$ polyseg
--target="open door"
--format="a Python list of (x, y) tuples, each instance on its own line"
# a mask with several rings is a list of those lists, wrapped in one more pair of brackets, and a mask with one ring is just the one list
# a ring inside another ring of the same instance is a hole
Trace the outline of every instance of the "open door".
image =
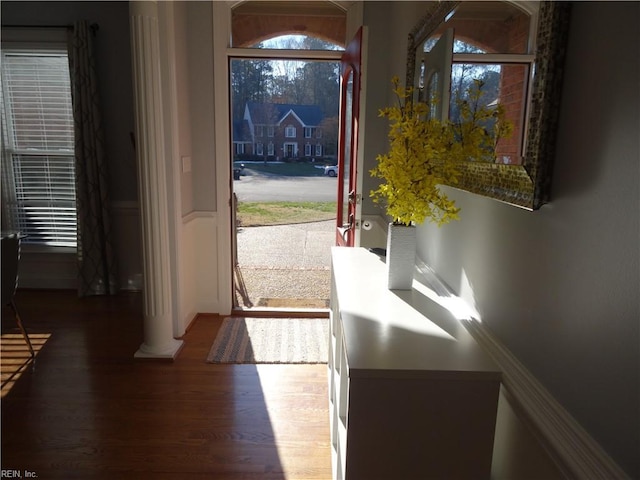
[(431, 117), (442, 120), (447, 119), (449, 114), (453, 48), (454, 30), (449, 27), (441, 36), (430, 51), (422, 54), (422, 61), (418, 64), (419, 72), (417, 72), (419, 80), (419, 96), (418, 100), (426, 103), (432, 107), (430, 111)]
[(361, 78), (362, 26), (347, 47), (341, 59), (340, 112), (340, 118), (338, 160), (338, 182), (336, 237), (336, 244), (340, 246), (354, 246), (356, 222), (357, 177), (357, 158), (359, 102)]

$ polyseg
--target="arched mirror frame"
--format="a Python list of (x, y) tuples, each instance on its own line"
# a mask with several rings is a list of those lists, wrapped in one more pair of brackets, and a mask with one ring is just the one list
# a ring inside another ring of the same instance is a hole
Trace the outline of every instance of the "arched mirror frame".
[[(530, 210), (536, 210), (549, 201), (549, 195), (554, 158), (564, 59), (569, 24), (570, 2), (547, 1), (539, 4), (536, 47), (530, 113), (526, 134), (526, 150), (522, 165), (509, 165), (478, 162), (465, 162), (461, 164), (459, 182), (453, 187), (492, 198)], [(415, 87), (415, 74), (416, 52), (432, 32), (444, 22), (446, 17), (460, 2), (456, 1), (433, 2), (409, 35), (408, 43), (406, 87)]]

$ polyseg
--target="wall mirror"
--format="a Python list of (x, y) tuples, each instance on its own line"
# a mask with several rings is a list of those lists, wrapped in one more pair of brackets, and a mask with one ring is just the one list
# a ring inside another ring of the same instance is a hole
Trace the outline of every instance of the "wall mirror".
[(562, 73), (568, 28), (570, 8), (569, 2), (505, 2), (494, 1), (478, 2), (443, 1), (431, 3), (424, 15), (409, 34), (408, 43), (406, 86), (415, 88), (418, 98), (423, 101), (433, 99), (434, 89), (440, 89), (438, 113), (449, 118), (455, 114), (455, 99), (473, 79), (483, 79), (487, 102), (500, 102), (514, 127), (512, 135), (499, 143), (496, 162), (470, 161), (461, 163), (459, 182), (453, 187), (489, 197), (530, 210), (538, 209), (549, 200), (549, 196), (561, 91)]

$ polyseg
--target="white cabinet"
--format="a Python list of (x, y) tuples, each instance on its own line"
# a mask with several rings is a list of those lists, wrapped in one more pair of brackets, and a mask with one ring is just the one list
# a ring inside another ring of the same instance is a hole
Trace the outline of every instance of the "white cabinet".
[(361, 248), (334, 247), (332, 251), (331, 333), (329, 349), (329, 385), (333, 471), (335, 480), (484, 479), (489, 479), (500, 381), (500, 370), (474, 341), (460, 322), (430, 298), (433, 293), (417, 281), (412, 291), (391, 291), (387, 290), (384, 259)]

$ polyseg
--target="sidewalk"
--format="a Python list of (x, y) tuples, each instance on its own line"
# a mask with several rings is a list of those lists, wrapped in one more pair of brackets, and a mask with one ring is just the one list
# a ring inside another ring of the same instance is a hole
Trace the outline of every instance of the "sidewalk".
[(274, 226), (252, 227), (240, 227), (237, 234), (239, 269), (236, 269), (236, 297), (238, 305), (245, 308), (258, 307), (305, 308), (327, 308), (330, 289), (330, 249), (335, 243), (335, 220), (328, 221)]

